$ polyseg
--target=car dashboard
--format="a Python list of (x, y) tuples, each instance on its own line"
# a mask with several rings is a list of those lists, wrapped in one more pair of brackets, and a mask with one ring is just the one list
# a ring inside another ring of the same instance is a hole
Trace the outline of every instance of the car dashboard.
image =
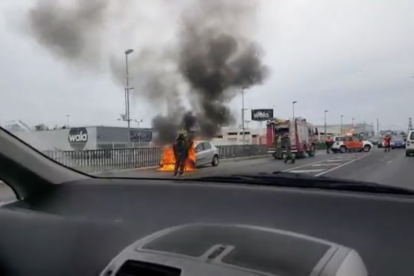
[(414, 239), (410, 238), (414, 229), (414, 199), (408, 196), (384, 195), (304, 189), (264, 187), (257, 186), (207, 183), (173, 180), (118, 179), (100, 179), (96, 178), (57, 185), (40, 196), (0, 207), (0, 275), (143, 275), (243, 275), (413, 275), (414, 269), (411, 252), (414, 245)]

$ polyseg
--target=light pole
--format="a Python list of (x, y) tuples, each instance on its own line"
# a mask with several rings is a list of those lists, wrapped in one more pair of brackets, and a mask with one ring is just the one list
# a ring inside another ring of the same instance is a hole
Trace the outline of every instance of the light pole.
[(325, 140), (327, 136), (327, 124), (326, 122), (327, 118), (327, 114), (328, 110), (325, 110), (324, 113), (324, 128)]
[(244, 103), (244, 92), (246, 88), (247, 87), (243, 87), (242, 90), (242, 112), (241, 116), (242, 122), (242, 129), (243, 135), (242, 133), (243, 141), (243, 146), (245, 143), (245, 124), (244, 113), (246, 109), (245, 110)]
[(340, 118), (340, 123), (341, 137), (343, 134), (343, 119), (344, 115), (341, 115)]
[(130, 146), (130, 120), (131, 122), (130, 115), (130, 101), (129, 92), (131, 89), (129, 86), (129, 76), (128, 59), (128, 55), (132, 53), (135, 50), (131, 49), (129, 49), (125, 51), (126, 72), (126, 79), (125, 98), (125, 106), (126, 112), (125, 112), (128, 128), (128, 141)]
[(139, 129), (140, 127), (140, 123), (144, 122), (143, 121), (143, 119), (139, 120), (133, 120), (137, 123), (138, 127)]
[(295, 119), (295, 105), (297, 102), (298, 101), (294, 101), (292, 102), (293, 116), (293, 122)]
[(67, 121), (67, 127), (69, 127), (69, 121), (70, 115), (66, 115)]
[(354, 118), (352, 118), (352, 125), (354, 128)]

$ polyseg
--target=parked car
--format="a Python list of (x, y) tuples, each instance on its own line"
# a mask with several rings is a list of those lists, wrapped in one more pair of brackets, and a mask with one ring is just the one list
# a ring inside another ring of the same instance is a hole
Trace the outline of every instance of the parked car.
[(195, 153), (195, 165), (198, 166), (202, 166), (210, 164), (213, 166), (218, 166), (219, 164), (219, 152), (218, 148), (214, 146), (211, 142), (207, 141), (196, 141), (195, 143), (194, 141)]

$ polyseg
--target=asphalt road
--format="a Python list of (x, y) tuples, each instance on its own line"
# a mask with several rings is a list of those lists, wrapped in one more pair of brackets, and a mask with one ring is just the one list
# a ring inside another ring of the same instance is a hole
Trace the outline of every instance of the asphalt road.
[[(269, 157), (249, 159), (222, 160), (217, 168), (210, 166), (199, 168), (182, 176), (184, 178), (194, 178), (206, 176), (223, 176), (235, 174), (262, 173), (271, 173), (275, 171), (283, 171), (310, 175), (315, 176), (322, 176), (373, 182), (384, 184), (410, 188), (414, 189), (414, 157), (406, 157), (404, 149), (396, 149), (386, 154), (382, 149), (376, 148), (367, 153), (328, 154), (320, 150), (314, 158), (297, 159), (295, 164), (286, 164), (282, 161)], [(153, 168), (151, 169), (142, 169), (111, 173), (107, 173), (101, 176), (118, 177), (161, 178), (173, 178), (172, 172), (159, 172)], [(4, 184), (0, 184), (0, 204), (14, 199), (13, 191)]]
[[(222, 160), (218, 167), (212, 167), (210, 166), (199, 168), (182, 176), (184, 178), (194, 178), (206, 176), (214, 176), (253, 173), (271, 173), (275, 171), (282, 171), (305, 174), (315, 176), (322, 176), (373, 182), (410, 188), (414, 189), (414, 157), (406, 157), (404, 149), (396, 149), (386, 154), (382, 149), (373, 148), (369, 153), (364, 153), (328, 154), (322, 151), (318, 151), (316, 156), (312, 158), (297, 159), (295, 164), (286, 164), (282, 161), (271, 158), (272, 157), (247, 160)], [(159, 172), (155, 169), (143, 169), (134, 171), (111, 173), (103, 176), (136, 177), (141, 177), (169, 178), (173, 177), (172, 172)]]

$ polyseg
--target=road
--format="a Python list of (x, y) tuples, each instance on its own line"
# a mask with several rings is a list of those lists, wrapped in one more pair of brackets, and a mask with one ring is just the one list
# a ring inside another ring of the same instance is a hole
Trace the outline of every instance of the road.
[[(396, 149), (387, 154), (381, 149), (376, 148), (367, 153), (328, 154), (322, 151), (318, 151), (316, 156), (312, 158), (298, 159), (295, 164), (286, 164), (282, 161), (276, 160), (270, 157), (250, 159), (222, 160), (218, 167), (203, 167), (187, 173), (181, 177), (188, 178), (193, 178), (207, 176), (214, 176), (238, 174), (259, 173), (271, 173), (275, 171), (282, 171), (305, 174), (315, 176), (322, 176), (373, 182), (384, 184), (410, 188), (414, 189), (414, 157), (405, 157), (405, 151)], [(125, 177), (156, 178), (171, 178), (173, 173), (162, 173), (153, 168), (103, 174), (102, 176)], [(0, 202), (8, 201), (13, 198), (13, 194), (11, 190), (3, 184), (0, 184)]]

